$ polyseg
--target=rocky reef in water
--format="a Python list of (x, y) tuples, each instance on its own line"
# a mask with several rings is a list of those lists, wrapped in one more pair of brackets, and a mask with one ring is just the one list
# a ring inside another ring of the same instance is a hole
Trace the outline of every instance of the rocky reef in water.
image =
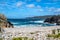
[(44, 22), (50, 23), (54, 24), (52, 23), (56, 23), (56, 25), (60, 25), (60, 15), (56, 15), (49, 18), (46, 18)]
[(6, 17), (4, 16), (6, 15), (0, 14), (0, 27), (5, 28), (14, 28), (12, 23), (8, 21)]

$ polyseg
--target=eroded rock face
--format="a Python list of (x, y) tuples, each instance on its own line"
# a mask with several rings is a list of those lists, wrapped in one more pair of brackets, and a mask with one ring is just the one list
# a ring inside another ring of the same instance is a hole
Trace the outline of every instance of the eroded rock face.
[(7, 20), (7, 18), (2, 14), (0, 14), (0, 27), (5, 28), (13, 28), (13, 24)]
[(47, 18), (44, 22), (51, 23), (57, 23), (55, 24), (60, 25), (60, 15), (58, 16), (52, 16), (51, 18)]

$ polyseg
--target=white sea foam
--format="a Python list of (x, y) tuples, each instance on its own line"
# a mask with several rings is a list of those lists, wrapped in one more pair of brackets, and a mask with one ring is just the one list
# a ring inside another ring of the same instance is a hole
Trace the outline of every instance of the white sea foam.
[(43, 23), (45, 21), (33, 21), (36, 23)]
[(17, 28), (24, 27), (41, 27), (41, 25), (33, 25), (29, 24), (31, 25), (15, 25), (13, 26)]
[(11, 23), (14, 24), (18, 24), (20, 23), (14, 22)]
[(29, 27), (26, 25), (15, 25), (13, 26), (18, 28), (21, 27)]

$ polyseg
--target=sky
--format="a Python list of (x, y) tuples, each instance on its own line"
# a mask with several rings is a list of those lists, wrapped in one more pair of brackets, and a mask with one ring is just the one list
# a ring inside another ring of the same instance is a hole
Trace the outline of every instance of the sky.
[(7, 18), (24, 18), (28, 17), (39, 16), (52, 15), (59, 15), (60, 13), (60, 0), (0, 0), (0, 14), (4, 14)]

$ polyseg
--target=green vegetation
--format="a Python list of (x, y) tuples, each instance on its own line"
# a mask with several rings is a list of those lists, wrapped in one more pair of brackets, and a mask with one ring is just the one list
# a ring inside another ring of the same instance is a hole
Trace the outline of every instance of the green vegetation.
[(48, 37), (59, 38), (60, 38), (60, 33), (56, 34), (48, 34)]
[(1, 37), (0, 40), (3, 40)]
[(24, 40), (22, 39), (27, 40), (29, 40), (27, 39), (32, 40), (33, 40), (33, 38), (23, 37), (15, 37), (11, 39), (14, 40)]
[(52, 34), (55, 34), (55, 30), (52, 30)]
[[(60, 38), (60, 29), (54, 30), (56, 29), (52, 30), (52, 34), (48, 34), (47, 38), (48, 37), (59, 38)], [(55, 33), (57, 30), (57, 34)]]
[(57, 29), (57, 30), (59, 34), (60, 29)]
[(32, 38), (28, 39), (31, 40), (35, 40)]
[(24, 37), (23, 36), (24, 40), (27, 40), (28, 38), (29, 37)]
[(30, 32), (30, 34), (36, 34), (34, 32)]

